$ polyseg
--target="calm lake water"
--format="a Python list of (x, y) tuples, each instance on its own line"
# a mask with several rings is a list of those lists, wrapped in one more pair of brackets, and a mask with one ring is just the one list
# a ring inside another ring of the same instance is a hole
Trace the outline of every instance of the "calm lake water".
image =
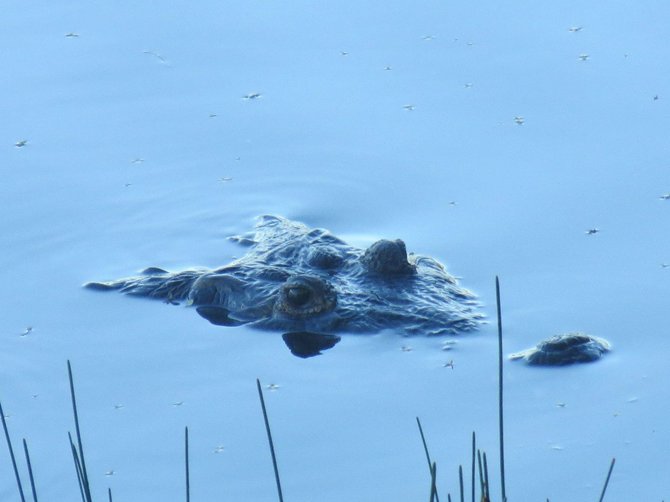
[[(497, 346), (495, 322), (457, 338), (403, 338), (397, 334), (345, 335), (334, 349), (304, 361), (289, 354), (279, 333), (211, 326), (191, 309), (81, 289), (83, 282), (129, 276), (150, 265), (175, 270), (196, 266), (217, 267), (246, 252), (225, 238), (251, 229), (258, 214), (277, 214), (325, 229), (361, 248), (380, 238), (404, 238), (409, 250), (437, 258), (479, 296), (488, 319), (495, 320), (495, 275), (501, 279), (506, 353), (522, 350), (553, 334), (579, 330), (609, 339), (615, 350), (596, 364), (542, 370), (506, 360), (506, 475), (508, 500), (598, 500), (611, 458), (617, 458), (606, 501), (668, 500), (670, 484), (660, 473), (670, 452), (667, 334), (670, 263), (670, 163), (669, 6), (660, 1), (501, 5), (490, 1), (468, 4), (380, 2), (319, 5), (312, 2), (171, 2), (169, 6), (125, 2), (11, 2), (4, 6), (0, 61), (7, 77), (0, 82), (4, 120), (0, 124), (0, 264), (4, 273), (0, 286), (0, 396), (17, 453), (21, 437), (28, 439), (40, 500), (77, 500), (78, 490), (66, 433), (73, 430), (65, 361), (73, 362), (90, 481), (97, 501), (112, 487), (115, 500), (184, 501), (183, 428), (189, 425), (193, 500), (278, 500), (255, 380), (263, 382), (286, 501), (427, 500), (431, 483), (414, 417), (420, 416), (438, 472), (440, 498), (457, 494), (459, 463), (469, 472), (471, 432), (488, 453), (494, 499), (499, 500), (497, 449)], [(8, 455), (0, 451), (0, 500), (19, 500)], [(456, 340), (452, 351), (442, 351), (444, 340)]]

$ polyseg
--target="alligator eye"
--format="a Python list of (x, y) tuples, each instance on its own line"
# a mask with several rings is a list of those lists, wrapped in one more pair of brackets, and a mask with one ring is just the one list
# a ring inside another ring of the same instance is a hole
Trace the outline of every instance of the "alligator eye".
[(311, 292), (307, 287), (300, 286), (289, 287), (286, 293), (287, 300), (293, 305), (298, 307), (306, 304), (310, 300), (311, 296)]

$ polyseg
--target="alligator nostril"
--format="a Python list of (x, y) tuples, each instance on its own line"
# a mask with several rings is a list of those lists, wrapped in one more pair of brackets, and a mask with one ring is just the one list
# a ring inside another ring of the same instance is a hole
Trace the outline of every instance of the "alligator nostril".
[(310, 300), (311, 294), (309, 289), (305, 287), (298, 286), (298, 287), (289, 287), (286, 293), (287, 299), (292, 305), (297, 306), (303, 306)]

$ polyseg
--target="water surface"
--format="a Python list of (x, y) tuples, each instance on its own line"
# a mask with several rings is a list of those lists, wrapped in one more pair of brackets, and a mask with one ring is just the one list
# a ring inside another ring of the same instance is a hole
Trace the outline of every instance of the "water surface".
[[(438, 258), (482, 299), (487, 316), (494, 317), (494, 276), (501, 276), (507, 352), (519, 351), (556, 332), (580, 330), (611, 340), (615, 351), (597, 364), (542, 370), (506, 361), (507, 492), (510, 499), (595, 500), (612, 456), (618, 458), (606, 500), (660, 500), (668, 495), (668, 483), (656, 475), (668, 453), (667, 301), (670, 291), (669, 217), (670, 165), (667, 143), (669, 90), (667, 6), (662, 3), (537, 5), (403, 3), (339, 4), (240, 2), (160, 5), (107, 1), (88, 6), (62, 1), (28, 5), (13, 1), (6, 5), (0, 59), (9, 76), (3, 80), (0, 162), (1, 244), (0, 394), (14, 441), (29, 439), (41, 499), (70, 500), (78, 495), (65, 432), (72, 430), (65, 360), (74, 365), (90, 477), (97, 499), (111, 486), (118, 500), (183, 500), (182, 431), (191, 427), (192, 495), (202, 500), (277, 500), (254, 379), (279, 386), (266, 394), (287, 501), (416, 500), (429, 494), (429, 478), (414, 419), (420, 415), (437, 465), (440, 491), (456, 493), (458, 463), (469, 465), (470, 434), (474, 430), (493, 459), (497, 443), (495, 325), (458, 338), (453, 351), (441, 351), (442, 338), (402, 338), (393, 333), (347, 337), (322, 356), (304, 360), (291, 356), (278, 333), (215, 327), (185, 308), (82, 290), (83, 282), (125, 276), (152, 265), (169, 269), (221, 266), (245, 251), (225, 239), (250, 229), (257, 214), (279, 214), (332, 232), (361, 248), (380, 238), (404, 238), (409, 250)], [(0, 499), (18, 499), (7, 457), (0, 472)], [(498, 492), (496, 461), (491, 483)]]

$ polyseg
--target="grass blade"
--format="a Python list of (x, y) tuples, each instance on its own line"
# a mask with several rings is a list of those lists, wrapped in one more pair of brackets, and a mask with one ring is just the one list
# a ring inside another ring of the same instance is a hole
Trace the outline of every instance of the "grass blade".
[(460, 496), (460, 502), (464, 502), (464, 489), (463, 474), (463, 470), (461, 465), (459, 465), (459, 476)]
[(261, 403), (264, 420), (269, 443), (272, 459), (278, 493), (279, 499), (280, 502), (283, 502), (283, 498), (280, 481), (276, 458), (275, 451), (272, 438), (265, 404), (260, 382), (259, 379), (256, 379), (258, 392)]
[(28, 469), (32, 493), (34, 502), (38, 502), (34, 480), (33, 472), (26, 440), (24, 437), (23, 441), (23, 445)]
[[(421, 423), (419, 417), (416, 417), (416, 419), (419, 430), (427, 461), (429, 470), (432, 476), (432, 464), (424, 434)], [(435, 496), (436, 498), (436, 502), (439, 502), (439, 497), (436, 490)]]
[(475, 472), (476, 450), (475, 451), (476, 443), (476, 436), (473, 430), (472, 437), (472, 455), (471, 478), (471, 489), (472, 497), (470, 501), (475, 502)]
[(190, 486), (189, 463), (189, 442), (188, 427), (185, 427), (185, 466), (186, 488), (186, 502), (190, 502)]
[(436, 484), (436, 463), (433, 462), (431, 466), (431, 483), (430, 502), (435, 502), (437, 493)]
[(416, 417), (416, 419), (420, 434), (425, 453), (427, 459), (429, 470), (433, 469), (432, 468), (432, 465), (430, 457), (422, 427), (419, 417)]
[(81, 467), (78, 454), (76, 448), (72, 439), (71, 433), (68, 432), (68, 436), (70, 444), (76, 471), (81, 497), (83, 502), (86, 502), (86, 498), (83, 486), (83, 483), (81, 471)]
[(108, 502), (113, 502), (112, 497), (112, 493), (111, 488), (108, 488)]
[(487, 502), (491, 501), (490, 500), (489, 478), (488, 476), (487, 457), (485, 451), (482, 456), (483, 456), (484, 474), (484, 480), (485, 496), (484, 500)]
[(605, 493), (612, 473), (616, 459), (614, 457), (611, 462), (603, 489), (600, 497), (599, 502), (602, 502), (604, 499)]
[(82, 486), (86, 497), (86, 502), (92, 502), (92, 500), (86, 467), (82, 442), (81, 437), (77, 407), (70, 361), (68, 359), (67, 363), (69, 380), (75, 425), (78, 448), (78, 454), (80, 465)]
[(17, 484), (22, 502), (25, 502), (25, 499), (21, 482), (11, 442), (2, 405), (0, 403), (0, 414), (7, 444)]
[(507, 502), (505, 480), (504, 451), (504, 438), (503, 415), (503, 350), (502, 327), (501, 302), (500, 297), (500, 286), (499, 279), (496, 275), (496, 282), (495, 280), (496, 290), (497, 318), (498, 328), (498, 362), (499, 370), (498, 374), (499, 378), (499, 439), (500, 461), (501, 488), (502, 496), (502, 502)]
[(482, 461), (481, 454), (480, 450), (477, 450), (477, 455), (478, 467), (479, 475), (480, 487), (481, 499), (483, 500), (485, 496), (485, 490), (484, 479)]

